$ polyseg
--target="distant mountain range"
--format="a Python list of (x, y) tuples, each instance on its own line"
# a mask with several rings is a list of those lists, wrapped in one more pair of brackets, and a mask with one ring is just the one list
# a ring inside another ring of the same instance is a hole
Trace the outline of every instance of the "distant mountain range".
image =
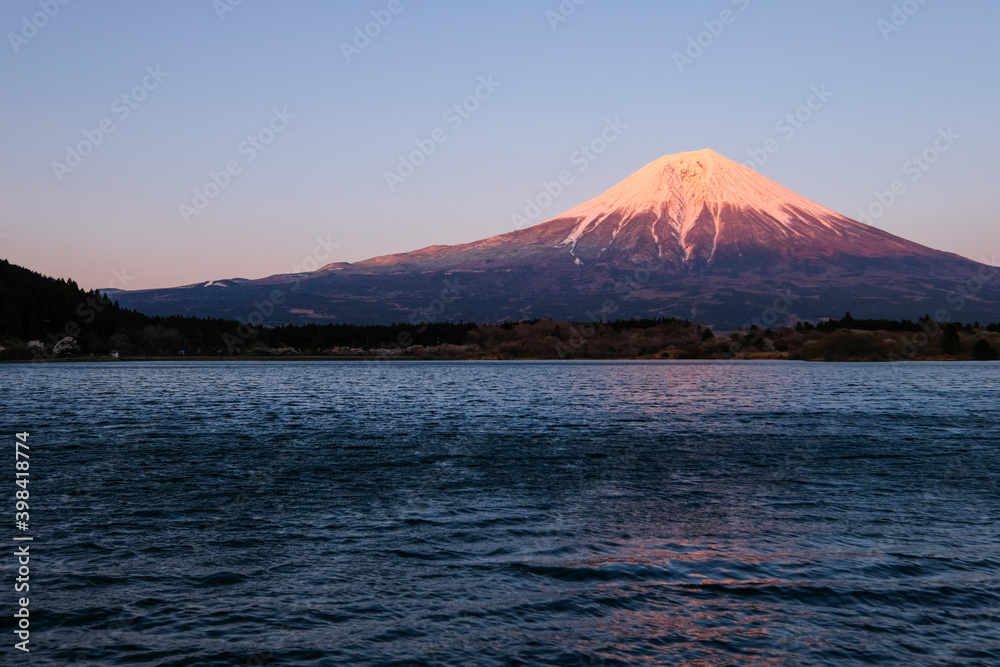
[(768, 326), (838, 316), (849, 310), (857, 317), (917, 318), (926, 314), (940, 320), (991, 321), (1000, 318), (1000, 271), (962, 257), (931, 249), (850, 219), (805, 198), (711, 150), (668, 155), (649, 164), (599, 196), (551, 220), (521, 230), (462, 245), (439, 246), (352, 263), (335, 263), (308, 274), (278, 275), (258, 280), (231, 279), (168, 289), (110, 292), (124, 306), (150, 314), (224, 317), (274, 324), (315, 322), (373, 324), (430, 320), (493, 322), (546, 318), (583, 321), (630, 318), (681, 317), (723, 329), (754, 323)]

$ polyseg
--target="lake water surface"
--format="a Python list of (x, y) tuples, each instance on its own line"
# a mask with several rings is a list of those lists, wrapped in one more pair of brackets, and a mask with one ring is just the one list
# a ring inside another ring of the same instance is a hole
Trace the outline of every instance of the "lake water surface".
[[(12, 628), (0, 653), (10, 664), (179, 665), (841, 665), (859, 664), (1000, 665), (1000, 364), (600, 363), (186, 363), (0, 365), (0, 425), (10, 442), (17, 431), (31, 431), (31, 655), (14, 651)], [(11, 610), (18, 596), (7, 585), (2, 607)], [(15, 564), (9, 555), (1, 560), (11, 583)]]

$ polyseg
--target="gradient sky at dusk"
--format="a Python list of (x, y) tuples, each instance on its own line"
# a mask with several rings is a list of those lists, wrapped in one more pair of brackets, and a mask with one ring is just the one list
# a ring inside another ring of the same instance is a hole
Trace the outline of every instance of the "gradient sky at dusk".
[[(341, 46), (391, 1), (245, 0), (220, 17), (219, 6), (237, 0), (70, 1), (29, 38), (13, 39), (40, 9), (38, 0), (7, 0), (0, 9), (4, 40), (0, 81), (6, 99), (0, 110), (0, 257), (50, 275), (73, 278), (86, 288), (106, 288), (124, 268), (129, 288), (164, 287), (230, 277), (256, 278), (290, 271), (313, 255), (329, 261), (351, 261), (433, 245), (466, 242), (514, 230), (511, 217), (564, 169), (573, 169), (574, 180), (537, 221), (549, 218), (596, 195), (663, 154), (707, 148), (743, 163), (772, 137), (778, 150), (759, 169), (765, 176), (854, 219), (898, 179), (906, 189), (874, 224), (919, 243), (1000, 264), (996, 177), (1000, 142), (1000, 4), (983, 0), (851, 0), (833, 3), (752, 0), (669, 3), (586, 0), (564, 21), (552, 24), (559, 0), (484, 2), (399, 0), (402, 11), (348, 63)], [(440, 127), (445, 139), (414, 173), (391, 192), (384, 174)], [(240, 170), (204, 211), (186, 222), (178, 208), (232, 160)], [(52, 166), (103, 122), (114, 128), (73, 171), (56, 174)], [(582, 173), (576, 150), (600, 136), (608, 118), (628, 126)], [(500, 84), (460, 125), (444, 112), (476, 91), (482, 76)], [(252, 161), (246, 139), (271, 123), (274, 108), (295, 116)], [(832, 93), (798, 128), (777, 123), (809, 100), (815, 87)], [(707, 26), (722, 33), (701, 35), (707, 46), (680, 71), (674, 58)], [(887, 35), (878, 25), (906, 3), (918, 11)], [(145, 81), (148, 87), (130, 109), (117, 99)], [(927, 149), (938, 159), (925, 170), (906, 162)], [(935, 141), (948, 128), (955, 137), (936, 156)], [(158, 83), (147, 68), (167, 73)], [(729, 24), (713, 23), (727, 9)]]

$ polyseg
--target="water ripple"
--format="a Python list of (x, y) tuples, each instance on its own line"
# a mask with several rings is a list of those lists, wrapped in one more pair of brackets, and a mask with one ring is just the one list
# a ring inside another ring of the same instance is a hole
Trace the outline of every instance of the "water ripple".
[(1000, 381), (991, 364), (595, 363), (278, 363), (89, 364), (0, 366), (0, 421), (5, 432), (31, 431), (32, 516), (38, 565), (32, 572), (32, 664), (157, 665), (702, 665), (1000, 665)]

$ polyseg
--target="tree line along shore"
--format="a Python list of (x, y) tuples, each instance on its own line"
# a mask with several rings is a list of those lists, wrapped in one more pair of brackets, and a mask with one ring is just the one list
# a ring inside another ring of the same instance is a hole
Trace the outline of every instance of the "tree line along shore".
[(427, 360), (670, 359), (782, 359), (815, 361), (996, 360), (1000, 354), (1000, 324), (936, 322), (928, 316), (917, 320), (855, 319), (848, 313), (843, 318), (764, 329), (755, 326), (732, 332), (718, 332), (686, 320), (667, 318), (583, 323), (547, 320), (489, 324), (447, 322), (387, 325), (314, 324), (254, 327), (237, 321), (211, 318), (148, 316), (122, 307), (97, 291), (83, 291), (73, 281), (48, 278), (0, 259), (0, 361), (83, 361), (145, 359), (368, 359)]

